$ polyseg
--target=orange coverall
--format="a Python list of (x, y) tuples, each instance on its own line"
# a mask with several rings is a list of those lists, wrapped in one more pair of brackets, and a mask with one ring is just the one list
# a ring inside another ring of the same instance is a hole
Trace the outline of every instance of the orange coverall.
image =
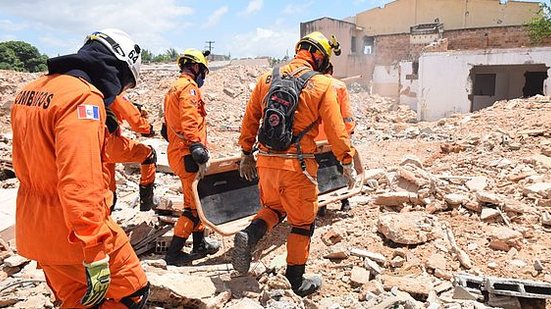
[[(345, 83), (329, 75), (327, 76), (331, 78), (333, 88), (335, 89), (337, 96), (337, 101), (340, 107), (340, 112), (347, 132), (351, 136), (356, 126), (352, 110), (350, 105), (349, 94)], [(327, 140), (324, 130), (325, 130), (323, 122), (321, 122), (318, 135), (315, 140), (320, 141)]]
[(43, 270), (48, 282), (57, 299), (62, 301), (62, 308), (82, 308), (80, 301), (87, 287), (83, 262), (90, 263), (110, 256), (111, 281), (103, 308), (125, 308), (119, 301), (147, 284), (147, 279), (125, 233), (108, 215), (107, 201), (111, 199), (111, 193), (108, 189), (108, 174), (102, 163), (105, 138), (105, 109), (101, 92), (83, 79), (67, 75), (52, 74), (42, 77), (28, 84), (16, 97), (11, 114), (13, 137), (13, 162), (20, 184), (17, 197), (16, 222), (16, 243), (19, 254), (36, 261)]
[[(107, 163), (105, 163), (110, 173), (110, 190), (115, 192), (116, 188), (115, 175), (115, 163), (122, 163), (131, 162), (142, 163), (151, 155), (152, 151), (150, 147), (130, 139), (121, 135), (119, 129), (115, 133), (107, 135), (106, 152)], [(150, 133), (150, 124), (141, 114), (137, 107), (132, 104), (124, 95), (118, 95), (110, 106), (117, 118), (119, 123), (127, 121), (133, 131), (144, 134)], [(141, 174), (140, 185), (148, 185), (153, 183), (155, 179), (156, 166), (153, 162), (152, 164), (140, 164)]]
[[(312, 183), (303, 173), (298, 159), (267, 156), (259, 154), (257, 164), (259, 180), (259, 187), (261, 203), (263, 207), (255, 217), (266, 222), (269, 230), (279, 223), (286, 215), (293, 228), (287, 239), (287, 265), (304, 265), (308, 258), (311, 234), (318, 207), (317, 200), (318, 191), (317, 184)], [(316, 75), (309, 80), (300, 95), (300, 102), (294, 117), (293, 134), (296, 135), (321, 117), (331, 130), (326, 130), (329, 141), (333, 146), (333, 151), (337, 159), (345, 164), (351, 163), (354, 154), (354, 150), (351, 145), (340, 114), (335, 92), (328, 77), (323, 75)], [(242, 123), (239, 144), (246, 153), (251, 151), (255, 143), (260, 120), (263, 114), (263, 100), (269, 90), (271, 77), (271, 72), (262, 75), (250, 97)], [(289, 73), (300, 67), (305, 66), (312, 70), (311, 66), (306, 60), (309, 56), (309, 52), (301, 51), (288, 65), (281, 67), (281, 73)], [(316, 150), (315, 138), (318, 134), (318, 126), (314, 126), (302, 139), (300, 143), (304, 154), (313, 154)], [(315, 178), (318, 166), (315, 158), (307, 158), (306, 163), (308, 173)], [(296, 146), (292, 147), (284, 153), (296, 153)], [(261, 144), (260, 151), (269, 152)]]
[(169, 90), (165, 97), (164, 103), (165, 119), (169, 144), (167, 151), (169, 164), (174, 173), (180, 177), (184, 196), (184, 210), (182, 214), (175, 225), (174, 231), (174, 235), (179, 237), (188, 238), (192, 232), (200, 232), (204, 230), (204, 226), (198, 217), (192, 190), (192, 184), (196, 176), (197, 172), (187, 172), (184, 165), (184, 157), (189, 155), (188, 159), (192, 160), (189, 149), (190, 144), (198, 142), (202, 143), (206, 148), (207, 144), (206, 118), (206, 112), (200, 91), (196, 83), (189, 75), (182, 73)]

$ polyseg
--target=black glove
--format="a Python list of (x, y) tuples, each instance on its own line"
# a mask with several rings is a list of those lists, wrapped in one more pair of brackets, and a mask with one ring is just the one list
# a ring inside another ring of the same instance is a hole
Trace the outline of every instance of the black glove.
[(150, 124), (150, 132), (145, 134), (142, 134), (143, 137), (151, 137), (155, 136), (155, 132), (152, 124)]
[(169, 142), (167, 131), (167, 127), (166, 123), (163, 122), (162, 127), (160, 133), (163, 138), (168, 142)]
[(191, 153), (193, 160), (198, 164), (204, 164), (209, 161), (209, 156), (208, 152), (202, 143), (194, 143), (190, 145), (189, 149)]

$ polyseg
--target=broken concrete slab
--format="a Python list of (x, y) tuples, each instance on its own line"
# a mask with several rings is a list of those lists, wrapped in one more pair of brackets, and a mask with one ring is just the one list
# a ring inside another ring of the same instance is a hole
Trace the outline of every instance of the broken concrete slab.
[(537, 183), (526, 186), (523, 191), (524, 195), (535, 194), (540, 196), (544, 198), (551, 198), (551, 183), (543, 182), (539, 183)]
[(479, 202), (484, 203), (496, 205), (500, 205), (502, 202), (501, 198), (496, 194), (486, 191), (478, 191), (474, 194)]
[(401, 206), (404, 204), (413, 204), (415, 205), (420, 203), (420, 200), (418, 194), (411, 192), (388, 192), (377, 195), (374, 200), (374, 204), (378, 205), (389, 206)]
[(500, 211), (496, 209), (493, 208), (483, 207), (480, 216), (481, 220), (485, 221), (486, 220), (494, 219), (495, 218), (500, 217)]
[(463, 194), (453, 193), (449, 193), (444, 196), (444, 200), (447, 201), (445, 202), (452, 206), (456, 206), (464, 204), (468, 202), (469, 201), (469, 197)]
[[(213, 281), (207, 277), (185, 275), (168, 271), (164, 271), (157, 273), (146, 273), (151, 286), (149, 301), (154, 303), (157, 302), (169, 306), (197, 307), (206, 306), (206, 301), (210, 298), (216, 295), (217, 289)], [(191, 282), (194, 284), (189, 284)]]
[(465, 183), (465, 186), (470, 190), (468, 191), (475, 192), (485, 190), (488, 185), (488, 178), (481, 176), (477, 177), (475, 177), (469, 180)]
[(386, 257), (379, 253), (371, 252), (367, 250), (357, 248), (353, 248), (351, 249), (350, 250), (350, 255), (366, 258), (370, 258), (372, 260), (376, 261), (377, 263), (384, 264), (386, 261)]
[(512, 248), (517, 248), (515, 249), (519, 250), (523, 247), (522, 241), (523, 237), (521, 232), (513, 230), (507, 227), (496, 227), (491, 231), (490, 236), (490, 241), (489, 245), (491, 249), (497, 250), (508, 251)]
[(367, 257), (365, 257), (364, 260), (364, 267), (374, 273), (374, 275), (378, 275), (382, 273), (383, 271), (383, 269), (374, 261)]
[(410, 212), (408, 213), (386, 213), (379, 216), (377, 227), (379, 232), (389, 239), (396, 243), (409, 245), (420, 244), (434, 239), (440, 236), (441, 232), (437, 224), (437, 218), (420, 212)]
[(389, 290), (396, 286), (400, 290), (411, 294), (415, 294), (427, 297), (433, 288), (433, 284), (429, 279), (419, 278), (400, 277), (385, 275), (381, 275), (380, 278), (382, 280), (385, 290)]
[(422, 169), (423, 167), (423, 165), (421, 161), (417, 156), (410, 154), (401, 159), (400, 166), (411, 165), (415, 166)]
[(23, 265), (24, 264), (29, 262), (30, 260), (17, 254), (15, 254), (5, 259), (3, 262), (6, 266), (11, 267), (18, 267)]
[(350, 277), (350, 281), (353, 286), (361, 286), (368, 282), (369, 282), (370, 275), (370, 271), (362, 267), (354, 266), (352, 269)]

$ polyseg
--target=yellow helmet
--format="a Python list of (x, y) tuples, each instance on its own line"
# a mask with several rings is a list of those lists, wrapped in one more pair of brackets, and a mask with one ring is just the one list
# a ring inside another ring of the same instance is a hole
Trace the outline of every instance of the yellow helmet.
[(207, 56), (210, 55), (210, 51), (206, 50), (207, 51), (202, 51), (192, 48), (191, 48), (184, 50), (184, 52), (179, 57), (177, 61), (177, 62), (180, 67), (182, 64), (191, 63), (195, 63), (200, 64), (203, 66), (207, 73), (209, 72), (208, 65)]
[(313, 47), (321, 52), (324, 56), (324, 62), (320, 71), (323, 71), (328, 65), (333, 52), (334, 51), (335, 55), (338, 56), (341, 54), (340, 45), (335, 36), (333, 35), (331, 36), (331, 40), (327, 39), (321, 32), (315, 31), (303, 37), (297, 42), (295, 50), (298, 54), (298, 50), (305, 49), (312, 52), (311, 48)]

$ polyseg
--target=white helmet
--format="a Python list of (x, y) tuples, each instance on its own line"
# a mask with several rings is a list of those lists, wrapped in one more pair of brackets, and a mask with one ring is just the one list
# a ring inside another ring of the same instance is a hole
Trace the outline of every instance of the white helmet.
[(85, 43), (91, 40), (97, 40), (109, 49), (114, 55), (118, 59), (126, 63), (134, 78), (135, 84), (136, 84), (139, 78), (139, 74), (141, 63), (141, 49), (130, 37), (127, 33), (118, 29), (111, 28), (98, 31), (91, 34), (86, 37)]

